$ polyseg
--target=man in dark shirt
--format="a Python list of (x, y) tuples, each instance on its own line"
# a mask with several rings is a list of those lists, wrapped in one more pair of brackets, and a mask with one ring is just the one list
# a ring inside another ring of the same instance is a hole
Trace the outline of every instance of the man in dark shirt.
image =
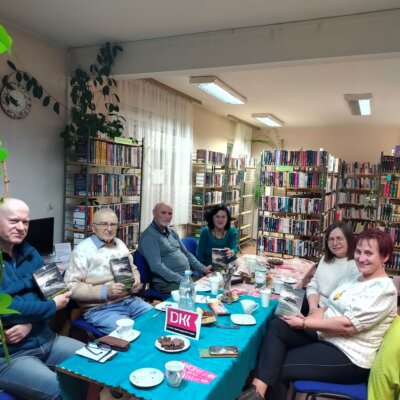
[(190, 269), (206, 274), (211, 270), (211, 266), (207, 267), (202, 264), (187, 250), (180, 240), (178, 235), (174, 230), (169, 227), (173, 214), (173, 207), (164, 201), (156, 204), (153, 210), (153, 221), (143, 233), (140, 238), (139, 246), (139, 250), (146, 259), (153, 274), (153, 280), (152, 284), (154, 288), (164, 293), (168, 293), (179, 288), (179, 283), (183, 278), (185, 269)]

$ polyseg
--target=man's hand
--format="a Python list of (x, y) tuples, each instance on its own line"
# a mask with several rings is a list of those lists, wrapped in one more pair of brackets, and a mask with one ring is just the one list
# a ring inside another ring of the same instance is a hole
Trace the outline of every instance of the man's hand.
[(66, 307), (70, 299), (70, 297), (72, 293), (73, 292), (69, 291), (68, 292), (55, 296), (53, 299), (56, 304), (56, 309), (57, 311), (62, 309)]
[(208, 266), (204, 268), (203, 273), (205, 275), (206, 275), (211, 272), (212, 268), (212, 265), (208, 265)]
[(125, 288), (124, 284), (120, 283), (110, 282), (108, 286), (107, 294), (107, 298), (111, 300), (116, 299), (120, 297), (128, 295), (128, 293), (126, 289)]
[(132, 286), (130, 290), (130, 293), (137, 293), (141, 288), (142, 284), (140, 283), (141, 282), (135, 281)]
[(29, 333), (32, 329), (32, 325), (29, 323), (25, 324), (21, 324), (15, 325), (8, 329), (4, 331), (5, 335), (6, 343), (12, 344), (16, 344), (23, 340)]

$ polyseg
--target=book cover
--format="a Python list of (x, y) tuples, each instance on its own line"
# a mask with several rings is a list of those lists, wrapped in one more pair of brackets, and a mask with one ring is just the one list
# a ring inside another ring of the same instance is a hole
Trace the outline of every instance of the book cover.
[(305, 290), (297, 288), (295, 288), (288, 284), (284, 284), (284, 285), (280, 293), (280, 295), (277, 308), (274, 315), (281, 316), (295, 316), (301, 312), (302, 303), (304, 298)]
[(59, 271), (55, 262), (53, 262), (37, 270), (32, 274), (35, 281), (43, 297), (47, 300), (51, 300), (56, 296), (63, 293), (69, 291)]
[(118, 258), (110, 260), (110, 268), (112, 273), (114, 277), (115, 282), (124, 284), (125, 288), (128, 289), (132, 286), (135, 281), (131, 265), (130, 264), (129, 259), (126, 255), (125, 257)]
[(226, 270), (228, 266), (228, 261), (226, 257), (226, 251), (222, 248), (212, 248), (212, 262), (213, 270), (219, 271), (224, 270)]

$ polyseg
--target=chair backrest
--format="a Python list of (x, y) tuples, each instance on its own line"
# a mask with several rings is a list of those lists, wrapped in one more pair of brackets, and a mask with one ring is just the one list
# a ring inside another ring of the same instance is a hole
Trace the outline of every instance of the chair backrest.
[(0, 391), (0, 400), (17, 400), (17, 398), (10, 394), (6, 392), (2, 391)]
[(145, 258), (139, 251), (140, 250), (136, 250), (134, 254), (134, 263), (137, 267), (140, 274), (141, 282), (144, 284), (151, 283), (152, 281), (152, 273), (150, 268)]
[(380, 348), (371, 368), (368, 384), (368, 400), (394, 399), (400, 399), (400, 316), (397, 316), (392, 322), (382, 341)]
[(181, 240), (185, 247), (190, 253), (196, 257), (196, 252), (198, 243), (196, 239), (192, 237), (185, 237)]

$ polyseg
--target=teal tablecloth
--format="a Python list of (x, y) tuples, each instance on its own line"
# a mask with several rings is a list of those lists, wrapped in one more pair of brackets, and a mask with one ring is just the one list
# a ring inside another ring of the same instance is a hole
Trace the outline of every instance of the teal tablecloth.
[[(103, 364), (93, 362), (78, 356), (73, 356), (58, 366), (58, 376), (64, 400), (78, 400), (86, 398), (85, 385), (82, 380), (89, 380), (111, 388), (119, 388), (138, 397), (155, 400), (180, 399), (188, 400), (192, 399), (201, 400), (232, 400), (240, 393), (243, 385), (249, 373), (255, 366), (257, 354), (261, 341), (266, 330), (267, 322), (272, 316), (277, 304), (277, 300), (271, 300), (270, 307), (266, 308), (259, 307), (253, 314), (257, 321), (257, 325), (247, 326), (242, 326), (238, 329), (222, 329), (214, 326), (202, 327), (200, 341), (191, 340), (191, 345), (189, 349), (180, 353), (165, 353), (156, 349), (154, 343), (158, 337), (167, 334), (164, 330), (165, 313), (161, 313), (153, 319), (155, 312), (151, 311), (136, 319), (134, 328), (141, 332), (140, 338), (131, 343), (130, 349), (126, 352), (121, 352), (113, 359)], [(218, 375), (209, 385), (187, 381), (183, 381), (179, 388), (170, 388), (165, 380), (158, 386), (147, 389), (138, 388), (132, 385), (129, 380), (130, 373), (139, 368), (150, 367), (157, 368), (164, 372), (164, 364), (171, 360), (182, 360)], [(211, 345), (237, 345), (241, 354), (236, 358), (200, 358), (198, 349), (205, 348)], [(231, 313), (242, 313), (240, 301), (227, 306)], [(230, 317), (218, 317), (218, 323), (231, 323)], [(68, 375), (68, 370), (80, 376), (81, 380)], [(248, 298), (242, 295), (241, 299)]]

